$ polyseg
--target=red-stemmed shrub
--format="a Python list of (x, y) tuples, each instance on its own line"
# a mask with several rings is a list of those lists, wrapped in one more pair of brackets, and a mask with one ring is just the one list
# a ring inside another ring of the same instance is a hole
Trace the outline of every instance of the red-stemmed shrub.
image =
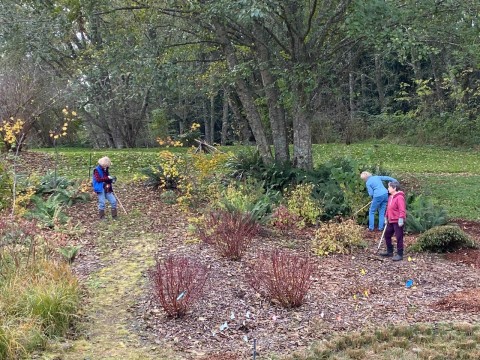
[(154, 294), (162, 307), (169, 317), (182, 317), (201, 296), (206, 282), (208, 278), (208, 271), (206, 267), (192, 259), (185, 257), (177, 256), (170, 256), (163, 262), (157, 261), (155, 267), (150, 273), (150, 277), (152, 281)]
[(275, 228), (282, 232), (286, 232), (294, 230), (298, 228), (298, 224), (300, 220), (298, 216), (289, 211), (285, 205), (280, 205), (273, 211), (270, 220), (270, 224)]
[(249, 272), (248, 281), (253, 288), (255, 290), (263, 296), (287, 308), (299, 307), (303, 302), (312, 282), (311, 278), (314, 268), (314, 264), (306, 257), (279, 250), (273, 250), (273, 251), (261, 253)]
[(260, 228), (251, 215), (247, 213), (230, 212), (223, 210), (219, 211), (210, 213), (205, 216), (205, 220), (197, 229), (197, 236), (204, 242), (213, 246), (220, 255), (231, 260), (240, 260)]

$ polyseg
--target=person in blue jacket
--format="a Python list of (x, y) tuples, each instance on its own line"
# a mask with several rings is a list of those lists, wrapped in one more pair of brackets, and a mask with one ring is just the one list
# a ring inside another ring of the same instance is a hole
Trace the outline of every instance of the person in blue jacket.
[(382, 181), (397, 182), (397, 180), (391, 177), (387, 176), (379, 176), (373, 175), (369, 172), (365, 171), (360, 174), (361, 179), (366, 182), (366, 186), (368, 193), (372, 200), (369, 211), (369, 230), (373, 231), (375, 227), (374, 224), (375, 214), (378, 209), (379, 217), (379, 221), (378, 228), (381, 232), (385, 225), (384, 223), (387, 204), (388, 202), (388, 191)]
[(115, 177), (109, 175), (109, 167), (111, 166), (111, 162), (109, 158), (105, 156), (98, 160), (98, 166), (93, 170), (92, 183), (93, 189), (98, 197), (98, 203), (99, 217), (101, 220), (105, 218), (105, 210), (106, 200), (110, 202), (112, 219), (116, 220), (117, 216), (117, 201), (115, 196), (113, 192), (113, 182), (115, 181)]

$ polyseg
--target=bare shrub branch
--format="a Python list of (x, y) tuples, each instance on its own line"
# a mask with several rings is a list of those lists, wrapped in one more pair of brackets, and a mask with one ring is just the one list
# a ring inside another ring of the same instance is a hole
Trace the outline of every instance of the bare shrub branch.
[(232, 260), (240, 260), (246, 250), (259, 230), (259, 226), (249, 214), (244, 214), (222, 210), (217, 212), (212, 212), (205, 217), (205, 222), (197, 228), (197, 236), (204, 242), (213, 246), (220, 255)]
[(177, 318), (185, 315), (192, 305), (198, 301), (202, 294), (209, 274), (206, 266), (186, 257), (180, 257), (170, 256), (162, 263), (157, 260), (155, 267), (150, 273), (150, 277), (153, 284), (153, 290), (160, 304), (168, 316)]
[(306, 257), (292, 254), (285, 251), (274, 250), (270, 252), (263, 252), (252, 267), (248, 276), (248, 280), (251, 286), (259, 293), (263, 296), (279, 303), (286, 308), (298, 307), (302, 304), (312, 282), (311, 278), (314, 268), (314, 264)]

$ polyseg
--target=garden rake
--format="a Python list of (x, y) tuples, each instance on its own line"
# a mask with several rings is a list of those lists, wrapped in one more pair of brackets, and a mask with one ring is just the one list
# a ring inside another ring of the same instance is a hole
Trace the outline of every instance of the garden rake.
[(120, 200), (116, 194), (116, 193), (113, 192), (114, 195), (118, 203), (122, 209), (125, 213), (126, 214), (128, 215), (128, 213), (122, 204)]
[(377, 249), (376, 253), (378, 253), (379, 250), (383, 241), (387, 225), (388, 224), (385, 224), (383, 229), (382, 233)]

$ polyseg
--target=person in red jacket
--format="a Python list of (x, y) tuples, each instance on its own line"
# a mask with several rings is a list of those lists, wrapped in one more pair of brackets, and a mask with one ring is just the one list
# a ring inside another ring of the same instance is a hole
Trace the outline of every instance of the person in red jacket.
[[(400, 185), (397, 181), (388, 182), (388, 191), (390, 195), (388, 200), (385, 223), (386, 223), (385, 236), (387, 251), (379, 255), (386, 257), (393, 257), (393, 261), (402, 261), (404, 249), (403, 243), (404, 227), (406, 216), (406, 204), (404, 192), (400, 190)], [(393, 250), (392, 237), (394, 233), (397, 241), (397, 254), (393, 256)]]

